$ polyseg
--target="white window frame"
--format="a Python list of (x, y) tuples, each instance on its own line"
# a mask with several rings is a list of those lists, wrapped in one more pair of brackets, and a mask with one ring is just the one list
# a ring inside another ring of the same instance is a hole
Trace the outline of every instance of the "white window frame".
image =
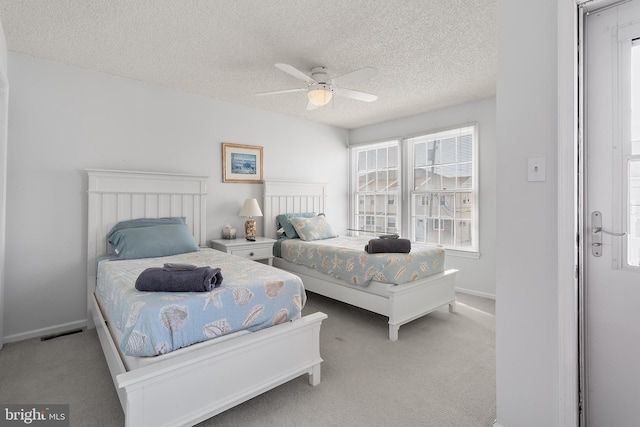
[[(357, 155), (358, 150), (372, 148), (379, 144), (397, 143), (399, 150), (398, 168), (401, 187), (399, 198), (396, 203), (398, 211), (397, 220), (400, 224), (399, 232), (403, 236), (409, 236), (413, 239), (416, 225), (414, 219), (412, 202), (416, 193), (413, 188), (413, 176), (414, 170), (413, 147), (410, 141), (422, 137), (428, 137), (432, 135), (458, 132), (462, 129), (472, 128), (473, 139), (472, 160), (472, 189), (461, 191), (456, 190), (451, 192), (454, 198), (456, 193), (465, 192), (471, 193), (472, 201), (472, 211), (471, 218), (458, 219), (459, 222), (465, 221), (468, 227), (470, 223), (475, 225), (471, 234), (472, 246), (456, 247), (454, 238), (454, 245), (443, 245), (448, 252), (465, 256), (479, 257), (479, 213), (480, 209), (479, 200), (479, 138), (478, 123), (469, 123), (458, 126), (426, 132), (419, 135), (414, 135), (372, 143), (354, 145), (350, 146), (351, 167), (350, 178), (351, 182), (350, 203), (350, 226), (352, 230), (356, 227), (356, 216), (358, 209), (357, 184), (358, 186)], [(428, 206), (429, 200), (426, 196), (421, 199), (422, 206)], [(425, 228), (429, 225), (424, 220), (421, 227)], [(443, 191), (434, 191), (443, 195)], [(431, 226), (436, 226), (434, 221)], [(451, 221), (457, 221), (453, 217)]]
[[(478, 136), (478, 123), (473, 123), (435, 131), (403, 139), (403, 147), (407, 155), (405, 164), (407, 179), (406, 210), (409, 214), (406, 222), (409, 226), (406, 233), (414, 240), (416, 235), (416, 218), (414, 214), (416, 206), (412, 206), (416, 196), (421, 197), (421, 201), (428, 200), (427, 193), (439, 194), (440, 206), (445, 194), (451, 194), (455, 200), (458, 193), (471, 193), (472, 203), (471, 218), (456, 218), (455, 214), (450, 218), (439, 218), (440, 221), (433, 221), (432, 226), (433, 230), (441, 230), (445, 228), (441, 221), (444, 219), (452, 221), (455, 229), (456, 222), (467, 221), (474, 225), (471, 230), (471, 246), (456, 246), (456, 238), (454, 234), (453, 244), (442, 244), (448, 251), (478, 255), (479, 248), (479, 199), (478, 195), (479, 181), (478, 149), (479, 145)], [(435, 139), (439, 140), (464, 134), (470, 133), (473, 139), (472, 146), (472, 187), (468, 189), (436, 189), (429, 191), (422, 190), (418, 191), (414, 188), (414, 143), (422, 142)]]
[[(350, 199), (350, 230), (358, 234), (373, 236), (380, 234), (385, 234), (391, 232), (400, 232), (404, 222), (402, 215), (402, 168), (403, 170), (402, 151), (400, 142), (397, 138), (378, 142), (358, 145), (350, 147), (351, 168), (350, 177), (351, 182)], [(395, 203), (390, 204), (388, 199), (384, 205), (385, 211), (382, 215), (366, 212), (359, 215), (365, 217), (365, 228), (375, 228), (376, 224), (376, 218), (385, 218), (381, 222), (384, 226), (384, 230), (363, 230), (359, 228), (357, 218), (360, 208), (366, 208), (366, 204), (360, 205), (358, 196), (364, 193), (370, 198), (372, 204), (377, 195), (390, 194), (386, 192), (368, 191), (359, 192), (358, 185), (358, 171), (357, 167), (358, 157), (358, 153), (364, 150), (371, 150), (396, 145), (398, 149), (397, 167), (398, 171), (398, 192), (394, 195)], [(388, 225), (390, 216), (396, 217), (396, 230), (389, 230)], [(397, 212), (391, 215), (389, 209), (390, 206), (395, 206)]]

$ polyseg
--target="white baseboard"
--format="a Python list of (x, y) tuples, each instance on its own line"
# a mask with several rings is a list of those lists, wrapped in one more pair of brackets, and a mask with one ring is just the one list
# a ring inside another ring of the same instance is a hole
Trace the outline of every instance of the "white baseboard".
[(87, 327), (87, 319), (82, 320), (76, 321), (49, 327), (7, 336), (4, 337), (4, 343), (16, 342), (24, 340), (62, 333), (72, 330)]
[(464, 288), (455, 287), (455, 291), (461, 293), (477, 296), (495, 300), (496, 298), (495, 294), (492, 294)]

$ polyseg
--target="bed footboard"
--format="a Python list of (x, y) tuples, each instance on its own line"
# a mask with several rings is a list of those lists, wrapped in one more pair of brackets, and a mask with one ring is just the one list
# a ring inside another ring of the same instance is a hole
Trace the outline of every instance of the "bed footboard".
[(306, 290), (380, 314), (389, 318), (389, 340), (397, 342), (399, 327), (427, 314), (441, 307), (448, 305), (451, 313), (455, 313), (455, 277), (458, 270), (450, 269), (414, 282), (398, 285), (390, 285), (385, 296), (366, 292), (357, 288), (345, 286), (342, 282), (328, 275), (323, 279), (302, 273), (299, 269), (291, 270), (296, 266), (280, 258), (274, 258), (274, 266), (291, 272), (302, 278)]
[(436, 275), (428, 277), (422, 280), (389, 288), (389, 338), (392, 342), (397, 340), (400, 326), (425, 315), (445, 305), (449, 305), (449, 311), (454, 314), (456, 301), (454, 280), (457, 270), (451, 269)]
[(126, 372), (117, 353), (117, 349), (105, 325), (96, 303), (94, 315), (100, 339), (125, 415), (126, 427), (193, 425), (224, 411), (301, 375), (308, 374), (310, 384), (314, 386), (320, 383), (320, 367), (322, 360), (319, 349), (319, 335), (321, 323), (328, 316), (320, 311), (292, 321), (223, 342), (145, 367)]

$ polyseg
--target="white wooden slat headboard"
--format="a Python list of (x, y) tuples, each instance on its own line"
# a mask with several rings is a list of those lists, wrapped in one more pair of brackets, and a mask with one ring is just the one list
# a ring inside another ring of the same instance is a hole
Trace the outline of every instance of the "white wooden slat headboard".
[(323, 213), (325, 212), (327, 193), (327, 183), (321, 183), (299, 182), (281, 181), (264, 181), (264, 237), (277, 238), (276, 231), (276, 216), (280, 214), (312, 212)]
[(88, 181), (88, 241), (87, 245), (88, 255), (87, 259), (88, 295), (90, 300), (95, 288), (97, 258), (108, 254), (110, 250), (106, 235), (117, 222), (136, 218), (185, 217), (187, 224), (191, 230), (198, 245), (202, 246), (206, 245), (206, 205), (208, 177), (182, 174), (128, 171), (87, 169)]

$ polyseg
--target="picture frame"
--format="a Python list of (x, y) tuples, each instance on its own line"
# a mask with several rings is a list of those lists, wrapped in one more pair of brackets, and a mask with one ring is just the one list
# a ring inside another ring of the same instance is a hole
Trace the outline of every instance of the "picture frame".
[(259, 146), (246, 145), (227, 143), (222, 143), (223, 175), (223, 182), (238, 183), (263, 183), (263, 147)]

